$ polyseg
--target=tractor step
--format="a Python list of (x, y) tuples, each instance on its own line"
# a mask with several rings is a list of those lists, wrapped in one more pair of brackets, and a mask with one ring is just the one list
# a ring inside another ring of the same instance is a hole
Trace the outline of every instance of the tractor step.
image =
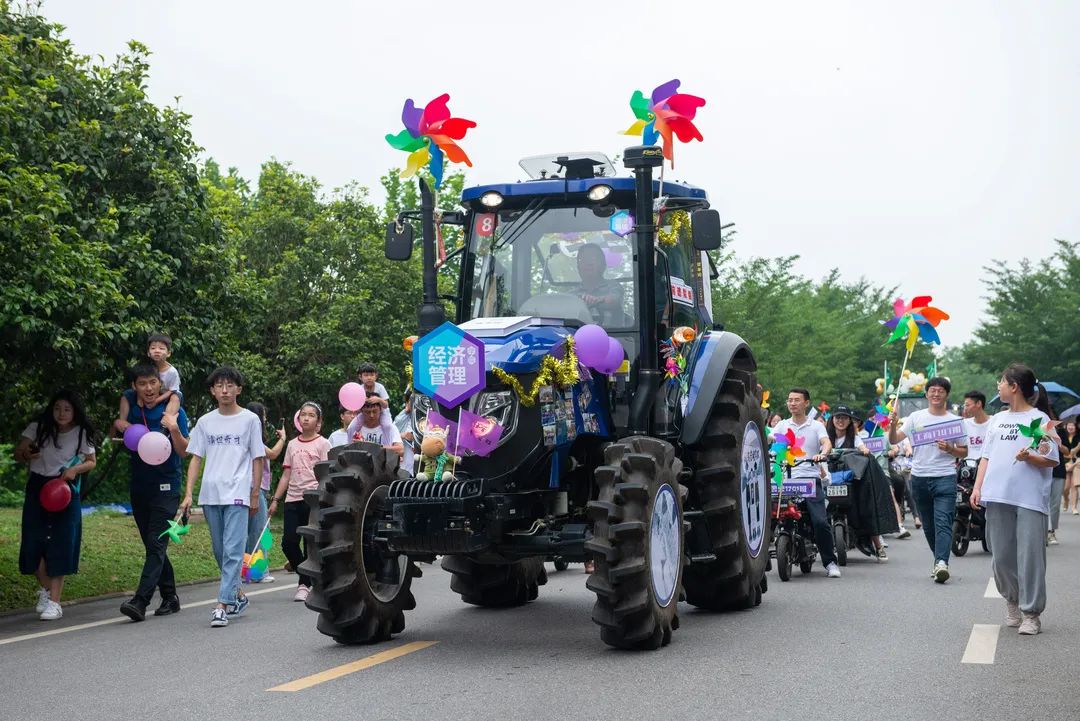
[(716, 562), (717, 558), (716, 555), (711, 553), (706, 553), (704, 554), (695, 554), (690, 556), (691, 564), (708, 563)]

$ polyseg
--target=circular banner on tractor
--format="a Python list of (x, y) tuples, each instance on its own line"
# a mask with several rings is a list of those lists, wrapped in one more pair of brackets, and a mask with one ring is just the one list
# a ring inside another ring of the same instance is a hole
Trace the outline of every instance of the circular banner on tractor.
[(743, 528), (750, 556), (756, 558), (763, 547), (768, 495), (766, 465), (759, 426), (753, 422), (749, 422), (744, 430), (741, 449), (741, 512)]
[(659, 489), (654, 499), (650, 523), (650, 572), (654, 596), (660, 606), (665, 607), (671, 603), (674, 597), (680, 568), (682, 563), (682, 537), (683, 531), (675, 493), (671, 486), (665, 483)]

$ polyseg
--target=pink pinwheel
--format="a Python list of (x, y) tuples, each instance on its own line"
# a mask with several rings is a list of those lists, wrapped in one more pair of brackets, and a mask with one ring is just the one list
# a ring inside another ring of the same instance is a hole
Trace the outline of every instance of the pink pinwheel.
[(776, 455), (777, 460), (792, 466), (797, 459), (806, 455), (806, 451), (802, 448), (805, 439), (795, 434), (792, 429), (788, 428), (785, 433), (775, 435), (774, 442), (770, 450)]
[(681, 83), (677, 78), (657, 87), (652, 91), (651, 98), (646, 98), (640, 90), (634, 92), (630, 101), (630, 106), (637, 119), (623, 134), (642, 136), (644, 145), (655, 145), (658, 138), (662, 139), (663, 155), (674, 167), (673, 153), (674, 145), (673, 136), (682, 142), (687, 143), (693, 140), (703, 141), (703, 137), (693, 122), (697, 109), (705, 105), (705, 99), (693, 95), (676, 93)]
[(410, 153), (401, 177), (406, 178), (413, 176), (421, 167), (428, 166), (437, 189), (441, 186), (445, 159), (455, 163), (462, 163), (471, 167), (472, 163), (462, 148), (453, 142), (464, 138), (467, 130), (476, 126), (475, 121), (452, 117), (448, 108), (449, 94), (442, 94), (423, 107), (416, 107), (412, 99), (406, 99), (402, 113), (402, 121), (405, 128), (396, 135), (386, 134), (386, 140), (393, 147)]
[(949, 319), (949, 315), (940, 309), (929, 305), (932, 301), (932, 296), (918, 296), (913, 298), (910, 304), (898, 297), (894, 302), (894, 319), (881, 322), (893, 332), (885, 343), (888, 344), (906, 337), (906, 348), (909, 355), (912, 351), (916, 343), (920, 339), (927, 343), (941, 344), (936, 328), (941, 321)]

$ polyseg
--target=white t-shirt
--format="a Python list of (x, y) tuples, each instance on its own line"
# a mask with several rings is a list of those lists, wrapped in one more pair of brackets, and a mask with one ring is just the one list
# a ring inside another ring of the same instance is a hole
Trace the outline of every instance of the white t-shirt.
[(159, 373), (163, 389), (175, 392), (180, 392), (180, 376), (175, 366), (170, 365), (168, 369)]
[(250, 505), (253, 459), (264, 457), (266, 453), (262, 435), (263, 424), (257, 415), (245, 409), (240, 409), (236, 414), (222, 415), (218, 409), (201, 416), (190, 434), (188, 453), (203, 458), (204, 464), (198, 500), (198, 505)]
[(344, 429), (336, 429), (329, 437), (329, 443), (331, 448), (334, 448), (348, 444), (348, 432)]
[(860, 433), (855, 435), (853, 446), (846, 446), (846, 436), (838, 436), (836, 443), (833, 446), (834, 449), (848, 449), (861, 450), (865, 448), (864, 438), (861, 431)]
[[(828, 438), (826, 427), (818, 421), (808, 418), (800, 425), (796, 425), (790, 417), (779, 422), (773, 429), (774, 437), (785, 433), (790, 427), (796, 436), (804, 439), (802, 446), (807, 458), (821, 453), (821, 441)], [(791, 478), (807, 479), (812, 478), (819, 478), (821, 474), (820, 464), (804, 463), (791, 468)]]
[[(68, 431), (58, 433), (55, 442), (51, 439), (45, 441), (40, 450), (40, 457), (31, 461), (29, 467), (30, 471), (49, 478), (59, 476), (62, 471), (76, 455), (82, 456), (83, 460), (95, 454), (95, 450), (86, 437), (85, 431), (82, 435), (82, 442), (80, 446), (80, 428), (75, 427)], [(35, 441), (38, 427), (37, 421), (30, 423), (22, 433), (22, 437)]]
[(964, 418), (965, 431), (967, 435), (968, 453), (965, 460), (978, 460), (982, 458), (984, 439), (991, 419), (989, 418), (982, 424), (976, 423), (972, 418)]
[[(915, 476), (932, 478), (955, 475), (956, 471), (956, 458), (937, 447), (936, 442), (926, 445), (914, 447), (913, 452), (911, 474)], [(923, 430), (928, 426), (960, 419), (950, 411), (942, 415), (932, 415), (928, 409), (922, 409), (913, 412), (904, 420), (900, 430), (909, 440), (914, 432)]]
[(401, 434), (395, 425), (380, 426), (375, 428), (370, 428), (361, 423), (355, 430), (353, 440), (359, 440), (384, 446), (394, 445), (402, 442)]
[[(982, 487), (982, 501), (1004, 503), (1048, 514), (1052, 479), (1052, 468), (1038, 468), (1026, 462), (1015, 462), (1015, 456), (1022, 448), (1030, 446), (1031, 440), (1020, 434), (1018, 424), (1029, 425), (1033, 419), (1039, 418), (1044, 425), (1049, 418), (1036, 408), (1022, 413), (1003, 411), (990, 418), (983, 445), (983, 457), (988, 463)], [(1059, 458), (1059, 450), (1052, 437), (1047, 437), (1035, 452), (1055, 460)]]

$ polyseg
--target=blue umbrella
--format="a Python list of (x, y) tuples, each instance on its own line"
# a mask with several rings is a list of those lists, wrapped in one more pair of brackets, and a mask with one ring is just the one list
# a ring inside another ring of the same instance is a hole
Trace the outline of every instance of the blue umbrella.
[(1060, 414), (1059, 418), (1063, 420), (1070, 417), (1075, 416), (1080, 416), (1080, 403), (1067, 409)]

